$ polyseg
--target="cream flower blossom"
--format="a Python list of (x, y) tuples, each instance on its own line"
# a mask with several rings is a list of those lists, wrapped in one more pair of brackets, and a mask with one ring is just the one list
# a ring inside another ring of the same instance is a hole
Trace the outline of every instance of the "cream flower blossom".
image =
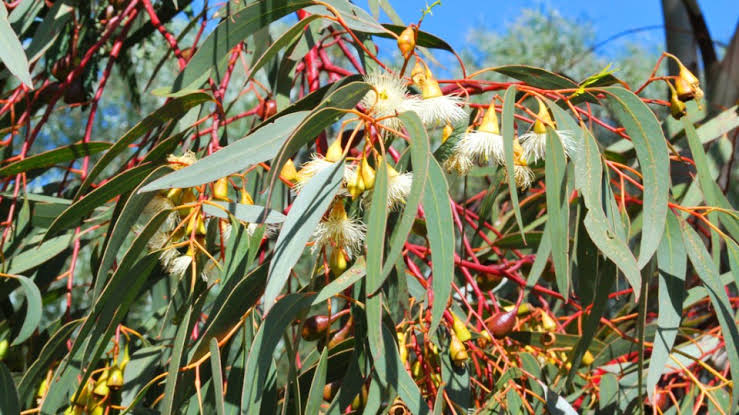
[(417, 61), (411, 75), (415, 84), (421, 88), (422, 92), (422, 100), (418, 102), (414, 109), (418, 114), (424, 124), (428, 126), (435, 126), (443, 124), (454, 123), (463, 120), (468, 114), (460, 107), (464, 103), (458, 96), (447, 96), (443, 95), (438, 83), (428, 68), (419, 61)]
[(167, 156), (167, 161), (175, 171), (193, 164), (197, 161), (196, 154), (188, 149), (182, 156), (176, 156), (172, 154)]
[(379, 122), (388, 128), (399, 129), (401, 122), (395, 115), (402, 112), (416, 109), (419, 101), (418, 97), (410, 96), (404, 80), (387, 73), (377, 72), (373, 72), (364, 76), (364, 81), (373, 87), (362, 99), (360, 103), (367, 110), (368, 114), (376, 118), (390, 117)]
[[(175, 206), (169, 198), (156, 194), (144, 208), (140, 216), (147, 221), (163, 210), (174, 209)], [(173, 230), (177, 223), (178, 214), (173, 211), (170, 215), (169, 214), (162, 225), (159, 230), (167, 232)]]
[(167, 272), (174, 277), (178, 278), (183, 277), (190, 268), (194, 257), (186, 254), (175, 257), (166, 268)]
[(529, 188), (533, 182), (535, 177), (533, 170), (526, 165), (514, 164), (514, 180), (518, 188), (525, 190)]
[[(523, 135), (520, 138), (523, 151), (523, 156), (527, 163), (534, 163), (545, 159), (546, 153), (547, 127), (548, 126), (556, 129), (556, 125), (545, 105), (541, 100), (537, 98), (539, 109), (536, 120), (533, 127), (533, 131)], [(567, 157), (571, 157), (577, 149), (575, 140), (569, 131), (559, 130), (555, 130), (561, 142), (564, 152)]]
[(412, 183), (412, 173), (408, 172), (400, 173), (396, 171), (390, 166), (388, 166), (389, 170), (388, 178), (387, 199), (387, 208), (390, 210), (395, 210), (404, 205), (405, 205)]
[[(547, 136), (546, 132), (540, 133), (533, 131), (521, 136), (521, 145), (524, 151), (524, 157), (528, 163), (535, 163), (540, 160), (544, 160), (546, 155), (546, 144)], [(559, 138), (563, 148), (564, 152), (567, 157), (572, 157), (577, 150), (576, 143), (570, 131), (562, 130), (556, 130), (556, 133)]]
[(455, 145), (452, 156), (448, 159), (445, 165), (448, 171), (454, 170), (463, 175), (467, 175), (474, 161), (480, 164), (486, 164), (491, 160), (499, 164), (504, 164), (504, 148), (503, 139), (499, 131), (497, 116), (495, 111), (494, 102), (491, 103), (484, 116), (480, 126), (476, 131), (472, 131), (465, 133)]
[(473, 166), (473, 160), (468, 156), (458, 151), (457, 151), (450, 155), (444, 162), (444, 167), (449, 173), (454, 172), (460, 176), (464, 176), (468, 174)]
[(349, 218), (345, 210), (342, 199), (336, 199), (333, 204), (327, 217), (320, 221), (312, 236), (314, 244), (312, 248), (313, 253), (318, 252), (325, 248), (330, 247), (343, 250), (350, 257), (359, 253), (364, 243), (366, 232), (366, 226), (360, 221), (353, 218)]
[[(296, 194), (300, 192), (311, 178), (327, 168), (333, 165), (334, 163), (315, 153), (308, 162), (304, 164), (302, 168), (298, 171), (293, 189)], [(356, 167), (345, 163), (342, 184), (339, 193), (346, 196), (348, 193), (346, 186), (355, 176)]]

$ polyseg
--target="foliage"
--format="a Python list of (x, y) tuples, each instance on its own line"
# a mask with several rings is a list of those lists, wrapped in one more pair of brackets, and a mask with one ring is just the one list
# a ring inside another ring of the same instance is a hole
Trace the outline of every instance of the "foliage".
[[(718, 170), (712, 153), (725, 150), (739, 123), (735, 106), (705, 120), (700, 82), (686, 68), (674, 77), (658, 75), (669, 53), (655, 58), (652, 70), (625, 83), (599, 61), (583, 60), (578, 65), (514, 61), (470, 70), (447, 43), (418, 26), (382, 25), (372, 15), (396, 16), (387, 2), (369, 1), (369, 13), (344, 0), (260, 0), (215, 6), (136, 0), (129, 2), (13, 2), (0, 17), (0, 30), (15, 41), (2, 44), (0, 127), (3, 133), (0, 355), (0, 412), (27, 413), (401, 413), (619, 413), (683, 411), (734, 413), (737, 401), (732, 382), (739, 376), (739, 334), (736, 323), (739, 276), (739, 215), (715, 180)], [(459, 79), (436, 81), (427, 63), (443, 53), (459, 59)], [(396, 39), (403, 63), (390, 67), (377, 56), (376, 39)], [(537, 29), (526, 36), (534, 46), (551, 49), (552, 37)], [(672, 92), (669, 102), (644, 93), (667, 84)]]

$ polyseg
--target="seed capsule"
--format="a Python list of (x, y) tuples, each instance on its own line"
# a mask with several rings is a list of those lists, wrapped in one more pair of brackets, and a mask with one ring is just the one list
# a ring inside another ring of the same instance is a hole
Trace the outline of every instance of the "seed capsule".
[(516, 310), (512, 310), (507, 312), (498, 312), (486, 320), (485, 323), (488, 329), (495, 337), (500, 338), (507, 336), (513, 329), (516, 323)]
[(307, 318), (304, 322), (301, 331), (301, 335), (304, 340), (309, 341), (313, 341), (318, 340), (321, 336), (325, 334), (326, 330), (330, 327), (330, 321), (328, 317), (324, 315), (318, 315)]
[(687, 108), (685, 103), (680, 100), (676, 92), (672, 92), (670, 100), (670, 109), (672, 117), (676, 119), (680, 119), (687, 114)]

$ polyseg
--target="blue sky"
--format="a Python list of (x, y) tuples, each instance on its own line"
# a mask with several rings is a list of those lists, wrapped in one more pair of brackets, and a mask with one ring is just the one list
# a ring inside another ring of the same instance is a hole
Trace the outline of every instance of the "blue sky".
[[(598, 42), (625, 30), (662, 24), (661, 0), (620, 0), (616, 1), (596, 0), (452, 0), (442, 0), (442, 4), (435, 7), (432, 15), (425, 18), (422, 26), (423, 30), (436, 34), (448, 41), (457, 51), (463, 48), (466, 36), (470, 29), (481, 27), (491, 31), (501, 31), (519, 16), (521, 9), (549, 6), (559, 11), (563, 16), (592, 22), (595, 28)], [(728, 43), (736, 27), (739, 16), (739, 2), (735, 0), (697, 0), (708, 23), (710, 34), (717, 41)], [(433, 0), (391, 0), (390, 2), (405, 23), (417, 21), (425, 5), (433, 2)], [(661, 29), (655, 29), (624, 37), (622, 39), (661, 47), (664, 37)], [(367, 0), (360, 0), (356, 3), (366, 9)]]

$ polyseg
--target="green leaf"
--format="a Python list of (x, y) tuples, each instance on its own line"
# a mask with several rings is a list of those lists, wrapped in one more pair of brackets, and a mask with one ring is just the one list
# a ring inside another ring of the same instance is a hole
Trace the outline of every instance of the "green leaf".
[(0, 45), (0, 59), (5, 65), (8, 70), (30, 89), (33, 89), (32, 79), (29, 70), (29, 63), (21, 43), (12, 28), (8, 19), (8, 14), (4, 4), (0, 4), (0, 37), (3, 41)]
[(54, 332), (46, 342), (40, 352), (36, 354), (35, 359), (31, 365), (25, 371), (18, 385), (19, 396), (22, 402), (28, 401), (36, 391), (35, 389), (38, 385), (40, 381), (40, 377), (45, 374), (52, 362), (61, 358), (62, 354), (67, 351), (66, 347), (66, 343), (73, 331), (75, 330), (82, 320), (74, 320), (67, 323)]
[(272, 122), (262, 124), (258, 129), (245, 137), (232, 143), (224, 148), (195, 162), (191, 165), (175, 171), (143, 187), (140, 191), (145, 192), (170, 188), (186, 188), (211, 182), (227, 175), (241, 171), (254, 164), (269, 160), (274, 157), (279, 148), (291, 133), (305, 118), (307, 112), (295, 112), (276, 119)]
[(61, 147), (23, 159), (0, 168), (0, 176), (10, 176), (31, 170), (49, 167), (61, 162), (69, 161), (100, 152), (109, 148), (112, 144), (105, 142), (89, 142), (87, 143), (79, 143)]
[(14, 255), (11, 259), (10, 265), (7, 273), (12, 274), (19, 274), (36, 267), (50, 260), (66, 250), (74, 238), (74, 234), (65, 234), (45, 241), (37, 246), (28, 248), (20, 254)]
[(410, 138), (409, 143), (411, 160), (413, 167), (412, 183), (402, 216), (395, 226), (389, 242), (390, 248), (386, 257), (382, 275), (383, 280), (389, 275), (401, 254), (409, 233), (416, 217), (423, 190), (427, 181), (429, 161), (431, 157), (429, 139), (421, 120), (415, 112), (404, 112), (398, 116), (403, 123)]
[(375, 182), (372, 191), (372, 198), (368, 216), (367, 225), (368, 230), (366, 239), (367, 249), (367, 267), (366, 290), (369, 296), (380, 289), (385, 279), (382, 273), (382, 267), (386, 233), (387, 217), (388, 167), (384, 160), (377, 166)]
[(511, 201), (517, 223), (525, 244), (525, 235), (523, 235), (524, 229), (522, 221), (518, 198), (517, 188), (515, 182), (513, 145), (515, 132), (514, 117), (516, 85), (512, 85), (507, 88), (503, 98), (504, 100), (502, 115), (502, 132), (504, 143), (505, 166), (508, 178), (508, 184)]
[(601, 266), (596, 275), (594, 285), (596, 287), (591, 309), (583, 323), (582, 334), (572, 351), (570, 359), (572, 366), (568, 374), (567, 381), (568, 385), (574, 379), (582, 359), (585, 353), (592, 345), (597, 330), (601, 325), (600, 320), (605, 313), (608, 307), (608, 297), (614, 284), (617, 279), (617, 273), (613, 262), (607, 262), (605, 266)]
[(296, 23), (281, 35), (255, 60), (250, 69), (250, 71), (244, 83), (248, 83), (259, 70), (277, 56), (280, 51), (295, 41), (299, 36), (303, 35), (306, 27), (315, 20), (323, 16), (317, 15), (309, 15)]
[(70, 0), (56, 1), (51, 8), (49, 8), (43, 21), (39, 24), (34, 33), (27, 49), (27, 54), (29, 62), (34, 62), (40, 58), (48, 48), (52, 46), (56, 40), (64, 31), (64, 27), (74, 15), (75, 7), (71, 4), (75, 3)]
[(216, 410), (218, 415), (225, 415), (223, 386), (223, 377), (220, 353), (217, 338), (212, 338), (210, 342), (210, 354), (211, 368), (213, 379), (212, 377), (215, 393), (215, 402)]
[(382, 324), (382, 339), (386, 353), (385, 357), (387, 360), (387, 382), (397, 390), (399, 396), (406, 405), (412, 414), (421, 415), (429, 414), (429, 408), (415, 382), (411, 376), (405, 369), (405, 367), (400, 358), (397, 346), (395, 343), (395, 333)]
[(225, 286), (214, 302), (215, 306), (210, 313), (206, 324), (201, 331), (201, 335), (196, 345), (192, 348), (193, 352), (188, 360), (192, 364), (207, 353), (210, 339), (215, 339), (219, 341), (227, 335), (243, 316), (245, 312), (253, 307), (262, 295), (267, 279), (267, 265), (263, 264), (238, 281), (234, 286)]
[(640, 98), (631, 92), (621, 87), (611, 87), (602, 89), (607, 95), (615, 114), (628, 133), (635, 147), (643, 178), (643, 226), (641, 234), (640, 249), (638, 264), (640, 269), (646, 265), (656, 251), (663, 235), (668, 205), (668, 195), (670, 187), (670, 166), (666, 141), (660, 124), (654, 114)]
[[(739, 379), (739, 331), (736, 324), (732, 307), (729, 299), (710, 255), (706, 249), (699, 235), (686, 222), (682, 221), (680, 223), (686, 251), (695, 270), (707, 290), (721, 327), (729, 361), (731, 379)], [(730, 413), (736, 413), (736, 407), (739, 402), (739, 394), (734, 393)]]
[(432, 316), (429, 333), (433, 333), (439, 325), (449, 297), (451, 293), (454, 273), (454, 228), (452, 218), (452, 211), (445, 174), (441, 167), (435, 159), (431, 159), (429, 163), (429, 174), (423, 194), (423, 204), (426, 221), (427, 235), (431, 249), (432, 267), (432, 287), (434, 295), (432, 310)]
[(591, 210), (585, 216), (584, 224), (587, 232), (593, 242), (603, 254), (617, 265), (624, 275), (634, 291), (635, 298), (638, 298), (640, 294), (640, 287), (641, 277), (637, 262), (630, 250), (624, 241), (609, 228), (606, 218)]
[(211, 204), (203, 204), (203, 210), (206, 214), (224, 219), (229, 219), (229, 214), (241, 221), (252, 223), (281, 223), (285, 221), (286, 216), (280, 212), (266, 208), (262, 206), (244, 204), (232, 202), (228, 202), (213, 201), (210, 202), (222, 206), (222, 209)]
[(251, 345), (244, 371), (244, 380), (241, 401), (242, 414), (259, 414), (269, 369), (272, 365), (272, 355), (285, 330), (292, 321), (313, 302), (314, 296), (301, 294), (288, 294), (275, 303), (271, 310), (261, 325)]
[[(706, 203), (710, 205), (720, 207), (729, 211), (735, 210), (729, 202), (718, 185), (717, 181), (712, 178), (707, 156), (699, 139), (696, 130), (690, 122), (684, 119), (684, 126), (690, 150), (694, 160), (697, 172), (698, 181), (703, 192)], [(719, 211), (716, 215), (720, 215), (721, 221), (734, 238), (739, 238), (739, 223), (735, 217)]]
[(599, 215), (605, 216), (602, 205), (602, 168), (601, 155), (596, 141), (592, 134), (583, 123), (581, 126), (583, 140), (580, 148), (573, 157), (575, 172), (575, 187), (582, 195), (585, 205), (588, 209), (597, 211)]
[(268, 279), (263, 302), (266, 314), (270, 310), (288, 278), (291, 270), (298, 260), (305, 245), (309, 240), (313, 232), (332, 201), (343, 179), (344, 173), (344, 164), (342, 160), (321, 171), (308, 181), (296, 198), (284, 223), (275, 245), (274, 252), (274, 258), (270, 263)]
[(658, 311), (657, 328), (653, 343), (646, 383), (647, 390), (649, 397), (653, 397), (657, 383), (664, 372), (679, 329), (683, 307), (683, 301), (686, 293), (685, 286), (685, 277), (687, 270), (687, 257), (680, 230), (680, 225), (675, 215), (668, 214), (666, 224), (666, 230), (657, 252), (659, 286), (658, 284), (659, 307)]
[[(103, 254), (96, 275), (93, 291), (93, 299), (97, 299), (101, 291), (107, 281), (107, 274), (114, 262), (120, 248), (129, 235), (134, 224), (139, 220), (141, 213), (156, 194), (151, 193), (147, 194), (138, 194), (135, 189), (125, 202), (118, 215), (114, 225), (108, 232), (104, 246)], [(155, 170), (138, 186), (139, 188), (149, 182), (167, 173), (170, 169), (166, 165)]]
[(567, 163), (563, 147), (558, 134), (551, 128), (547, 126), (545, 176), (546, 180), (546, 202), (548, 218), (547, 223), (547, 228), (550, 233), (550, 238), (553, 260), (558, 291), (564, 296), (564, 300), (567, 301), (570, 289), (569, 251), (568, 218), (567, 211), (562, 209), (563, 199), (566, 204), (567, 197), (564, 184)]
[(250, 3), (238, 12), (223, 19), (199, 47), (184, 69), (175, 80), (170, 92), (175, 92), (190, 88), (197, 88), (218, 65), (221, 60), (231, 52), (233, 48), (259, 29), (290, 13), (313, 4), (313, 1), (301, 0), (261, 0)]
[(186, 311), (177, 329), (175, 337), (172, 343), (172, 350), (168, 367), (164, 392), (164, 397), (159, 405), (162, 413), (172, 414), (176, 411), (175, 402), (176, 394), (181, 393), (181, 387), (178, 388), (179, 378), (182, 376), (179, 371), (188, 338), (191, 332), (192, 315), (194, 306), (191, 304), (186, 307)]
[(325, 301), (359, 281), (366, 273), (366, 262), (364, 256), (360, 256), (355, 260), (354, 264), (322, 289), (317, 295), (313, 305), (319, 304)]
[(49, 227), (44, 238), (54, 236), (60, 232), (80, 224), (86, 216), (92, 212), (97, 208), (111, 199), (132, 189), (142, 182), (151, 172), (153, 166), (147, 165), (141, 165), (122, 172), (110, 180), (71, 205), (60, 214)]
[(307, 400), (304, 413), (307, 414), (318, 414), (320, 406), (323, 400), (323, 389), (326, 383), (326, 376), (328, 360), (328, 347), (324, 347), (320, 357), (317, 369), (315, 371), (309, 394)]
[[(75, 354), (85, 341), (92, 339), (97, 339), (97, 336), (87, 336), (98, 324), (107, 325), (115, 312), (125, 299), (120, 293), (130, 293), (135, 281), (148, 275), (133, 274), (132, 269), (136, 266), (137, 260), (146, 249), (146, 245), (151, 237), (159, 228), (171, 211), (165, 210), (160, 212), (149, 221), (125, 253), (113, 275), (108, 279), (99, 296), (89, 309), (88, 317), (80, 329), (77, 339), (72, 347), (70, 354)], [(159, 254), (150, 254), (156, 256)]]
[(31, 279), (20, 275), (6, 275), (9, 277), (18, 281), (23, 289), (25, 295), (27, 307), (23, 323), (20, 330), (10, 346), (14, 346), (23, 342), (31, 336), (38, 326), (40, 322), (42, 314), (42, 300), (40, 292), (38, 288)]
[(578, 87), (577, 83), (561, 75), (550, 72), (540, 68), (524, 65), (505, 65), (500, 67), (491, 68), (491, 70), (524, 82), (531, 86), (544, 89), (570, 89)]
[(140, 136), (153, 130), (167, 121), (180, 118), (192, 108), (205, 102), (212, 101), (211, 95), (204, 92), (193, 92), (171, 100), (139, 122), (119, 139), (110, 148), (91, 169), (88, 175), (80, 186), (75, 197), (77, 200), (84, 193), (102, 171), (108, 168), (113, 159), (127, 149)]
[[(10, 371), (4, 363), (0, 362), (0, 414), (19, 414), (21, 409), (19, 401), (19, 397), (12, 377)], [(4, 10), (4, 5), (0, 5), (0, 9)]]

